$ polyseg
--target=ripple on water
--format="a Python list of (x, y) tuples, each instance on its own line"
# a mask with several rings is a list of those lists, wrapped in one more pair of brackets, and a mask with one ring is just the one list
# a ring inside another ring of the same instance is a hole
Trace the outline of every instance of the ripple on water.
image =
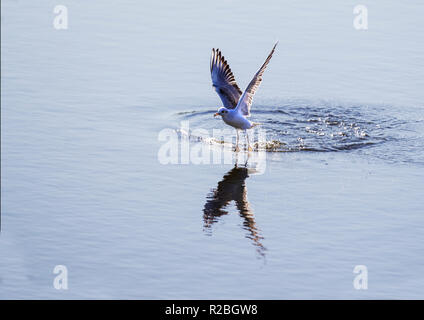
[[(329, 103), (315, 103), (290, 101), (289, 102), (274, 104), (279, 106), (255, 105), (251, 120), (263, 124), (259, 127), (266, 132), (266, 141), (258, 141), (258, 135), (253, 133), (252, 144), (256, 150), (265, 150), (269, 152), (299, 152), (303, 151), (326, 152), (333, 152), (364, 149), (369, 149), (376, 146), (380, 148), (384, 145), (388, 146), (383, 151), (386, 158), (391, 146), (396, 150), (395, 141), (402, 140), (399, 134), (409, 123), (398, 118), (391, 113), (389, 107), (362, 105), (348, 105)], [(199, 142), (202, 138), (193, 136), (192, 129), (207, 129), (212, 137), (212, 129), (220, 129), (229, 128), (219, 119), (213, 119), (214, 110), (180, 112), (176, 116), (181, 120), (189, 120), (190, 130), (189, 137)], [(208, 143), (224, 143), (216, 139), (202, 139)], [(242, 135), (239, 142), (245, 143)], [(423, 157), (418, 155), (420, 163)], [(421, 142), (423, 137), (417, 137)]]

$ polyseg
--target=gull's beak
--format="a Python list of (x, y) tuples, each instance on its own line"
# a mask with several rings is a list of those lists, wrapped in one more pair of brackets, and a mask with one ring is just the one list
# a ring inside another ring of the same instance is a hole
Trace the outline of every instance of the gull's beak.
[(221, 115), (219, 113), (215, 113), (214, 116), (215, 117)]

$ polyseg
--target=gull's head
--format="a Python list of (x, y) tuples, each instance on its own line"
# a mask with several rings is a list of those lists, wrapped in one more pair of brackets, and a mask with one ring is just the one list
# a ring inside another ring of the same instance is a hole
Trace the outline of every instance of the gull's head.
[(223, 107), (222, 107), (218, 109), (217, 113), (214, 114), (214, 117), (219, 116), (225, 117), (228, 114), (229, 110), (227, 108)]

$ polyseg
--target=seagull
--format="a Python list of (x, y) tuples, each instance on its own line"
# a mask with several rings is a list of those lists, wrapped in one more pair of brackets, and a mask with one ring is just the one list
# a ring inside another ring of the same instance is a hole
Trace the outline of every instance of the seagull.
[(248, 151), (252, 151), (249, 140), (247, 130), (259, 125), (259, 123), (249, 121), (246, 117), (250, 117), (250, 111), (254, 95), (258, 88), (262, 80), (262, 76), (273, 54), (278, 43), (277, 41), (272, 49), (264, 63), (251, 80), (243, 94), (239, 88), (229, 65), (219, 49), (212, 49), (210, 68), (212, 81), (212, 85), (222, 101), (223, 104), (213, 116), (221, 116), (224, 122), (236, 129), (237, 135), (235, 151), (239, 151), (238, 142), (239, 144), (239, 130), (244, 130), (246, 137), (248, 147)]

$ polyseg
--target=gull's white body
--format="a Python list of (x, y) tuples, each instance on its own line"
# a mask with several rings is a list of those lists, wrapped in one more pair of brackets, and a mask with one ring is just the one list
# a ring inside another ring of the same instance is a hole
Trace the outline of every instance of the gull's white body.
[(222, 118), (225, 123), (237, 129), (244, 130), (251, 129), (255, 124), (247, 119), (247, 118), (238, 112), (238, 110), (234, 109), (230, 109), (227, 111), (229, 112), (222, 115)]
[(218, 111), (215, 116), (220, 115), (225, 123), (237, 129), (237, 136), (236, 151), (238, 151), (238, 130), (244, 130), (246, 133), (246, 138), (248, 146), (248, 150), (251, 151), (250, 143), (246, 130), (250, 129), (259, 124), (246, 119), (250, 116), (250, 111), (254, 95), (262, 80), (262, 76), (273, 54), (277, 44), (276, 43), (262, 66), (255, 75), (247, 87), (243, 95), (236, 82), (234, 76), (227, 62), (219, 49), (212, 51), (211, 64), (211, 75), (213, 86), (220, 97), (224, 106), (218, 109)]

